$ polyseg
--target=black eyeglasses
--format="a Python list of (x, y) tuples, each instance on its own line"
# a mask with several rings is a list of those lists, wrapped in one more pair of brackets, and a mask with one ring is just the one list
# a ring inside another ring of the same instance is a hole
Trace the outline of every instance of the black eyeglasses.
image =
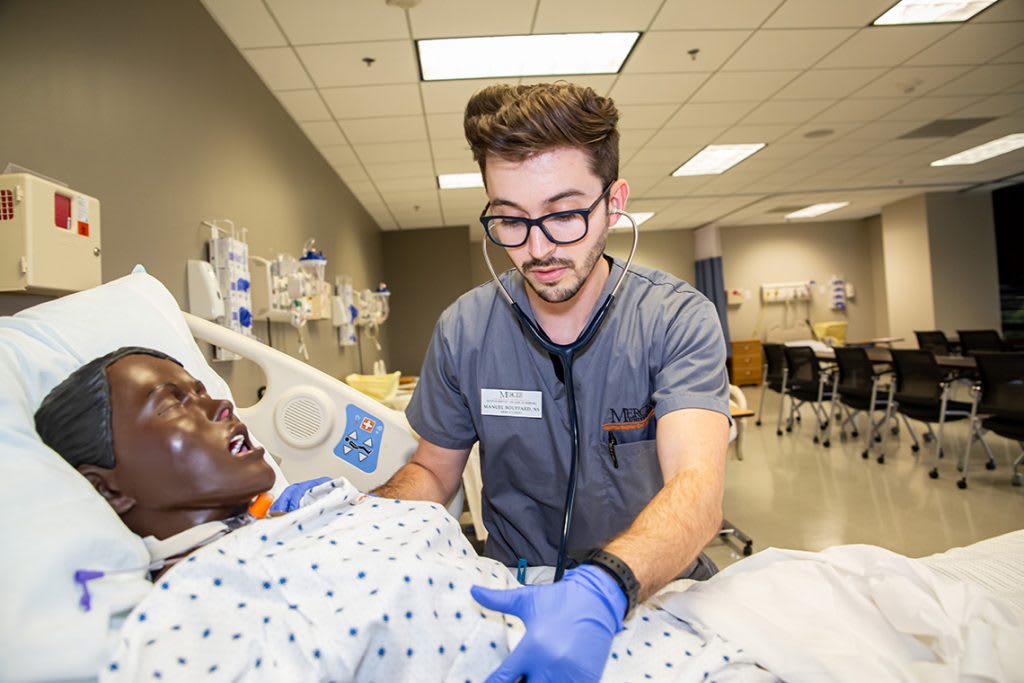
[(535, 219), (509, 216), (484, 215), (490, 205), (485, 206), (480, 219), (488, 238), (495, 244), (502, 247), (513, 248), (521, 246), (527, 242), (531, 228), (537, 226), (551, 243), (563, 245), (574, 243), (581, 240), (586, 236), (589, 226), (589, 216), (609, 191), (613, 183), (609, 183), (593, 203), (588, 208), (562, 211), (545, 215)]

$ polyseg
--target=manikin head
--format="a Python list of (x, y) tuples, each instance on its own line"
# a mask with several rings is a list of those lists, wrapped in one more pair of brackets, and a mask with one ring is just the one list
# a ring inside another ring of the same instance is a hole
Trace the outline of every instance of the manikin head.
[(467, 104), (464, 122), (465, 134), (483, 176), (489, 203), (486, 214), (536, 218), (555, 212), (587, 208), (600, 197), (604, 197), (590, 214), (588, 231), (582, 240), (567, 245), (550, 242), (539, 229), (533, 228), (525, 245), (505, 250), (535, 294), (548, 303), (556, 304), (572, 299), (594, 271), (606, 245), (608, 228), (614, 223), (609, 209), (624, 210), (629, 192), (628, 183), (618, 178), (618, 112), (610, 99), (598, 95), (591, 89), (563, 82), (552, 84), (491, 86), (476, 93)]
[(254, 496), (273, 487), (276, 473), (264, 459), (263, 448), (253, 448), (245, 425), (236, 418), (231, 402), (210, 398), (204, 387), (175, 360), (152, 349), (129, 347), (94, 360), (74, 372), (45, 398), (35, 416), (36, 429), (44, 441), (85, 476), (135, 534), (163, 539), (204, 522), (225, 519), (245, 511)]

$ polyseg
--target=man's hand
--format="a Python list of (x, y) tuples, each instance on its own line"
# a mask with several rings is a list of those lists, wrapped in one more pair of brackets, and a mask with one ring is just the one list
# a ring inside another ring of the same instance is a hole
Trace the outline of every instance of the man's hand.
[(522, 675), (529, 683), (564, 682), (582, 683), (599, 681), (615, 634), (622, 630), (622, 620), (628, 604), (626, 596), (613, 578), (597, 566), (585, 565), (568, 571), (559, 583), (506, 590), (496, 590), (474, 586), (471, 590), (473, 597), (484, 607), (516, 616), (524, 622), (527, 632), (517, 647), (488, 679), (486, 683), (513, 683)]
[(332, 480), (330, 477), (321, 477), (289, 485), (273, 503), (269, 509), (273, 512), (290, 512), (299, 508), (302, 498), (306, 492), (318, 485)]

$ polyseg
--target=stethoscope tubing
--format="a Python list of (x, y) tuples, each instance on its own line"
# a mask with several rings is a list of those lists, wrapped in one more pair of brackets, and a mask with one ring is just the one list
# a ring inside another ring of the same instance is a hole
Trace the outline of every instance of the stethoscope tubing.
[(574, 341), (568, 344), (558, 344), (552, 341), (539, 325), (522, 311), (496, 273), (489, 257), (486, 236), (481, 243), (485, 261), (492, 277), (519, 320), (536, 342), (544, 349), (558, 358), (562, 367), (569, 415), (572, 449), (570, 462), (569, 481), (567, 487), (561, 539), (557, 559), (554, 581), (560, 581), (565, 571), (568, 538), (577, 486), (579, 457), (581, 446), (573, 372), (575, 355), (589, 344), (605, 320), (620, 286), (632, 262), (638, 242), (638, 226), (634, 218), (625, 211), (611, 210), (608, 215), (622, 215), (631, 223), (633, 231), (633, 242), (627, 261), (612, 290), (601, 304), (597, 313)]

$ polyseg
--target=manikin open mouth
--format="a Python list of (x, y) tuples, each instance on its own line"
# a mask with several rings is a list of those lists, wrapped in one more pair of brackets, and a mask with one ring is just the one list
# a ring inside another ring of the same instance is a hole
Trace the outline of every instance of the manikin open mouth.
[(252, 446), (243, 432), (232, 437), (229, 441), (229, 450), (233, 456), (240, 457), (245, 455), (253, 450)]

